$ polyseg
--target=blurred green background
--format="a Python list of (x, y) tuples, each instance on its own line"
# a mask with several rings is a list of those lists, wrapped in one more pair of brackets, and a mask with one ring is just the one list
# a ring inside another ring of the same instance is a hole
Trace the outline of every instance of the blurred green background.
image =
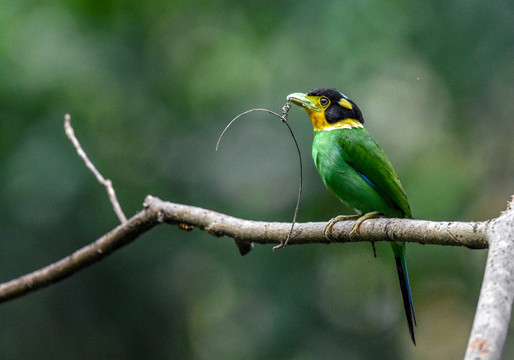
[[(2, 0), (0, 4), (0, 281), (7, 281), (62, 258), (118, 225), (105, 193), (79, 159), (63, 132), (63, 114), (70, 113), (77, 136), (102, 174), (112, 180), (124, 210), (129, 216), (140, 210), (147, 193), (166, 200), (208, 208), (238, 217), (269, 221), (291, 221), (299, 178), (296, 151), (286, 129), (277, 119), (255, 112), (229, 130), (218, 153), (214, 151), (217, 138), (231, 118), (248, 108), (263, 107), (279, 112), (287, 94), (319, 87), (334, 87), (351, 97), (362, 108), (368, 130), (378, 139), (401, 178), (417, 219), (475, 221), (496, 217), (514, 192), (514, 31), (514, 5), (512, 1), (445, 0), (411, 1), (123, 1), (38, 1)], [(408, 245), (408, 261), (418, 324), (416, 348), (410, 343), (392, 256), (386, 243), (377, 244), (379, 258), (373, 258), (370, 244), (292, 246), (273, 254), (270, 246), (259, 246), (242, 258), (230, 239), (216, 239), (201, 231), (186, 232), (162, 225), (105, 260), (56, 285), (0, 306), (0, 359), (460, 359), (464, 354), (482, 279), (486, 252), (451, 247)], [(294, 107), (288, 116), (302, 148), (304, 164), (304, 195), (298, 221), (323, 221), (348, 211), (324, 187), (311, 161), (312, 126), (304, 111)], [(514, 358), (514, 339), (511, 331), (504, 358)]]

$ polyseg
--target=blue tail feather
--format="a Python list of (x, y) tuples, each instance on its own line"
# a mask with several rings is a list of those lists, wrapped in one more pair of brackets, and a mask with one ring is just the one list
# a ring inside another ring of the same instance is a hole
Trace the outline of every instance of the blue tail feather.
[(410, 285), (405, 258), (405, 244), (391, 243), (394, 252), (399, 282), (402, 294), (404, 309), (408, 325), (410, 335), (414, 345), (416, 345), (414, 327), (417, 326), (414, 311), (412, 297)]

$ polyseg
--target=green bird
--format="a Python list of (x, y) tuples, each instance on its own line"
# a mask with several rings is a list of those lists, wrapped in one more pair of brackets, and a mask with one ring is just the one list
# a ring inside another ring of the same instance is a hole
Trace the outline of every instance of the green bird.
[[(294, 93), (287, 96), (288, 101), (303, 108), (311, 119), (314, 131), (312, 154), (315, 165), (326, 187), (334, 193), (341, 201), (357, 211), (360, 215), (346, 216), (339, 216), (329, 221), (325, 229), (325, 237), (330, 238), (333, 225), (342, 220), (357, 220), (349, 236), (356, 234), (362, 221), (381, 215), (394, 218), (411, 218), (411, 212), (405, 192), (394, 170), (384, 152), (379, 145), (363, 126), (364, 120), (361, 112), (357, 105), (345, 95), (333, 89), (320, 88), (305, 93)], [(410, 336), (415, 346), (414, 327), (416, 323), (405, 257), (405, 243), (390, 242), (394, 254)]]

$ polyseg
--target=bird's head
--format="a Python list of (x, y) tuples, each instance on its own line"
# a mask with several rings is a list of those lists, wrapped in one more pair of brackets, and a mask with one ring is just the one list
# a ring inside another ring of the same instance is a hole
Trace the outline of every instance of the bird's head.
[(320, 88), (312, 90), (307, 93), (293, 93), (287, 96), (287, 100), (298, 106), (303, 107), (308, 114), (312, 122), (314, 130), (322, 131), (344, 128), (362, 128), (364, 121), (361, 111), (355, 103), (345, 95), (333, 89)]

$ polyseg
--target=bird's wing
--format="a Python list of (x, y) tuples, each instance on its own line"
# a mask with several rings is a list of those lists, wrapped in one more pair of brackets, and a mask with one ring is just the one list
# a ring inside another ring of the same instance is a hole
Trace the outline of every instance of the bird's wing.
[(342, 131), (339, 139), (343, 154), (344, 160), (354, 168), (378, 193), (395, 207), (401, 210), (406, 218), (411, 218), (411, 212), (406, 195), (399, 180), (392, 166), (380, 146), (364, 128), (350, 129)]

